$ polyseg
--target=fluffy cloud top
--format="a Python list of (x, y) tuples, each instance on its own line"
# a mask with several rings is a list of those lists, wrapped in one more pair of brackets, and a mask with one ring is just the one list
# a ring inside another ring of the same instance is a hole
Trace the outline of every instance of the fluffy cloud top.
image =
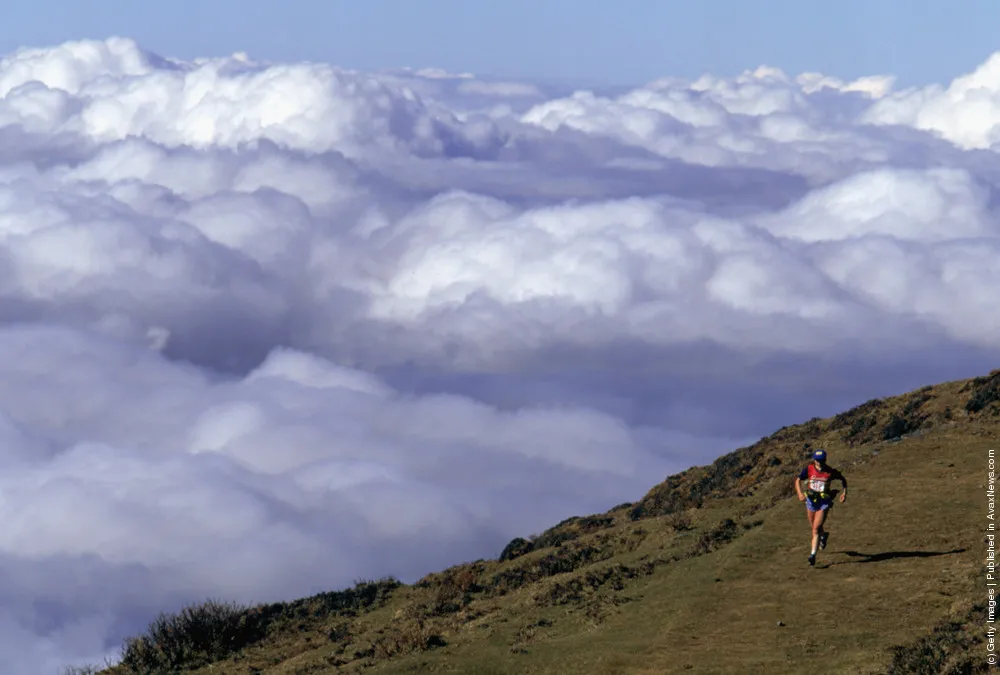
[(973, 72), (957, 78), (946, 88), (938, 86), (905, 90), (888, 96), (865, 112), (861, 121), (871, 124), (893, 124), (906, 125), (934, 132), (965, 149), (992, 148), (1000, 139), (1000, 53), (993, 55)]
[(113, 657), (123, 637), (141, 631), (159, 611), (213, 596), (252, 602), (297, 596), (388, 573), (407, 580), (462, 560), (496, 555), (509, 539), (637, 497), (662, 477), (791, 423), (929, 381), (980, 373), (1000, 355), (1000, 320), (993, 309), (1000, 282), (1000, 241), (994, 196), (1000, 177), (990, 91), (1000, 91), (996, 57), (946, 89), (894, 91), (889, 77), (839, 79), (760, 68), (735, 78), (663, 79), (619, 95), (486, 80), (434, 70), (360, 73), (320, 64), (261, 64), (242, 56), (181, 62), (148, 53), (128, 39), (15, 51), (0, 61), (0, 589), (0, 651), (8, 668), (27, 674)]

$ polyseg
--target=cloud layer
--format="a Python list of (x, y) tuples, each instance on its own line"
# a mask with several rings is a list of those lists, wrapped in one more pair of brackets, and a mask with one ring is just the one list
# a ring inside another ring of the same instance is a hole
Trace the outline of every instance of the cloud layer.
[(17, 51), (0, 60), (0, 595), (0, 654), (17, 673), (52, 672), (62, 665), (100, 661), (160, 612), (212, 596), (250, 602), (291, 598), (387, 573), (409, 580), (455, 562), (496, 555), (509, 538), (538, 531), (569, 515), (591, 513), (637, 497), (661, 478), (791, 423), (932, 381), (981, 373), (1000, 356), (1000, 320), (993, 309), (1000, 280), (1000, 231), (996, 211), (1000, 158), (992, 151), (1000, 92), (997, 57), (948, 86), (896, 91), (889, 76), (844, 81), (759, 67), (737, 78), (663, 79), (628, 92), (570, 91), (431, 70), (360, 73), (322, 64), (259, 64), (245, 56), (182, 62), (148, 53), (127, 38)]

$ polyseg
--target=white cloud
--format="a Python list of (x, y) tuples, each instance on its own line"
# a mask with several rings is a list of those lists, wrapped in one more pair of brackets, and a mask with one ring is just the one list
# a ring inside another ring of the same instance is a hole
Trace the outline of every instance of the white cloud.
[(713, 166), (759, 166), (806, 175), (821, 180), (829, 180), (834, 166), (849, 163), (853, 169), (858, 161), (883, 161), (891, 146), (886, 139), (874, 137), (865, 128), (854, 125), (852, 121), (888, 93), (891, 81), (873, 77), (848, 83), (811, 74), (792, 79), (777, 69), (763, 67), (730, 80), (707, 75), (690, 84), (672, 79), (658, 80), (612, 99), (586, 90), (537, 104), (520, 116), (523, 122), (550, 130), (572, 129), (592, 135), (602, 136), (667, 157)]
[(992, 237), (1000, 234), (988, 210), (989, 191), (966, 170), (954, 169), (901, 170), (881, 168), (876, 170), (860, 172), (842, 181), (811, 192), (799, 202), (784, 212), (761, 219), (772, 233), (787, 238), (811, 242), (855, 239), (866, 236), (883, 235), (909, 241), (940, 242), (954, 239)]
[(105, 41), (76, 41), (49, 48), (22, 48), (0, 60), (0, 95), (6, 100), (12, 98), (16, 101), (19, 97), (10, 95), (21, 87), (32, 89), (40, 85), (52, 90), (62, 91), (72, 95), (78, 95), (83, 88), (94, 82), (107, 81), (113, 83), (127, 77), (148, 75), (153, 69), (152, 59), (131, 40), (119, 38), (113, 38)]
[(415, 74), (418, 76), (430, 79), (470, 79), (474, 77), (474, 75), (470, 73), (462, 73), (454, 74), (440, 68), (428, 67), (415, 70)]
[(813, 93), (827, 88), (842, 92), (860, 92), (865, 93), (875, 99), (881, 98), (890, 92), (894, 86), (895, 80), (894, 76), (878, 75), (862, 77), (850, 82), (845, 82), (838, 78), (826, 76), (821, 73), (802, 73), (794, 79), (800, 85), (806, 93)]
[(195, 64), (170, 64), (146, 54), (131, 41), (115, 38), (104, 43), (77, 41), (52, 50), (20, 50), (0, 63), (0, 119), (25, 121), (31, 130), (53, 132), (65, 130), (83, 134), (96, 142), (109, 142), (137, 135), (167, 146), (232, 147), (260, 140), (270, 140), (303, 150), (357, 153), (370, 146), (401, 147), (418, 152), (436, 154), (447, 152), (450, 144), (461, 143), (486, 151), (502, 140), (490, 126), (463, 134), (463, 127), (447, 109), (425, 103), (412, 89), (387, 86), (375, 76), (314, 64), (259, 65), (243, 58), (205, 59)]
[[(259, 64), (245, 56), (172, 62), (115, 39), (16, 51), (0, 63), (0, 493), (0, 593), (11, 599), (0, 612), (0, 653), (17, 641), (20, 673), (47, 672), (66, 662), (97, 661), (161, 610), (210, 596), (252, 601), (288, 598), (388, 573), (408, 579), (462, 560), (496, 555), (509, 538), (637, 498), (663, 475), (699, 463), (781, 426), (933, 380), (977, 374), (994, 364), (1000, 348), (994, 291), (1000, 284), (1000, 235), (996, 223), (997, 155), (967, 149), (989, 147), (992, 62), (946, 89), (894, 92), (890, 76), (843, 80), (762, 67), (735, 78), (663, 79), (614, 97), (428, 70), (362, 73), (316, 64)], [(49, 600), (44, 618), (35, 609), (38, 596)]]
[(476, 80), (470, 80), (459, 85), (458, 90), (461, 94), (493, 96), (505, 98), (541, 98), (544, 94), (538, 86), (526, 83), (502, 81), (492, 82), (487, 82)]
[(973, 72), (957, 78), (947, 87), (935, 85), (896, 92), (882, 99), (862, 116), (861, 121), (871, 124), (899, 124), (935, 132), (964, 149), (990, 148), (1000, 140), (1000, 52), (991, 56)]

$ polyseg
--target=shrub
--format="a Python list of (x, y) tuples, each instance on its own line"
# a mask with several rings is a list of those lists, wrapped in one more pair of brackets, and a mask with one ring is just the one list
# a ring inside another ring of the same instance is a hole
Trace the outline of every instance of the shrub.
[(842, 428), (850, 424), (853, 427), (859, 420), (872, 417), (872, 413), (877, 413), (885, 404), (884, 400), (880, 399), (871, 399), (845, 412), (839, 414), (834, 417), (830, 425), (831, 430)]
[(893, 657), (886, 675), (956, 675), (967, 673), (987, 672), (987, 666), (981, 661), (974, 662), (971, 657), (982, 650), (984, 638), (970, 627), (976, 622), (974, 615), (985, 609), (981, 604), (969, 612), (968, 616), (946, 620), (936, 625), (930, 634), (918, 638), (907, 644), (894, 646), (892, 650)]
[(646, 561), (633, 565), (626, 565), (619, 563), (612, 564), (606, 567), (579, 572), (568, 579), (553, 583), (535, 594), (534, 601), (538, 606), (558, 605), (581, 601), (587, 595), (607, 586), (616, 591), (624, 590), (626, 581), (653, 574), (657, 565), (656, 561)]
[(572, 542), (562, 547), (553, 549), (542, 556), (522, 561), (514, 566), (493, 574), (485, 584), (489, 596), (499, 596), (526, 585), (551, 576), (573, 571), (589, 564), (608, 559), (621, 552), (637, 547), (645, 535), (637, 537), (633, 534), (614, 537), (600, 534), (597, 539), (588, 543)]
[(875, 426), (877, 419), (875, 416), (864, 416), (854, 419), (848, 430), (844, 435), (844, 439), (853, 442), (857, 440), (865, 440), (864, 436), (868, 430)]
[(891, 440), (920, 429), (922, 420), (918, 421), (902, 417), (898, 415), (893, 415), (885, 426), (882, 431), (882, 440)]
[(277, 603), (249, 608), (239, 605), (211, 600), (200, 605), (187, 606), (178, 613), (171, 615), (161, 613), (150, 625), (145, 635), (129, 638), (124, 643), (118, 671), (143, 674), (197, 668), (228, 657), (264, 638), (272, 624), (287, 621), (301, 622), (306, 619), (340, 615), (351, 616), (383, 602), (401, 583), (392, 577), (378, 581), (359, 580), (353, 588), (320, 594), (290, 603)]
[(670, 528), (676, 531), (687, 531), (693, 529), (693, 521), (689, 514), (685, 512), (675, 512), (666, 517), (666, 523)]
[(126, 640), (120, 665), (135, 672), (156, 672), (171, 668), (203, 666), (226, 657), (263, 637), (267, 622), (261, 612), (249, 612), (247, 608), (229, 603), (210, 601), (200, 605), (186, 607), (174, 615), (161, 614), (150, 624), (147, 634)]
[(321, 617), (333, 614), (353, 615), (384, 603), (402, 583), (393, 577), (388, 577), (376, 581), (371, 579), (357, 580), (353, 588), (322, 593), (286, 605), (287, 609), (283, 614), (302, 618), (308, 616)]
[(376, 638), (372, 646), (372, 656), (378, 659), (384, 659), (399, 655), (445, 646), (446, 642), (440, 634), (422, 620), (418, 619), (414, 619), (401, 622), (396, 622), (383, 634)]
[(916, 431), (920, 429), (928, 419), (929, 415), (920, 412), (925, 403), (933, 398), (923, 390), (912, 397), (906, 404), (899, 413), (894, 413), (882, 430), (882, 440), (891, 440)]
[(446, 614), (456, 612), (461, 608), (464, 603), (463, 593), (456, 585), (448, 583), (443, 583), (437, 588), (428, 604), (427, 609), (428, 613), (433, 616)]
[(512, 560), (533, 550), (533, 543), (523, 538), (519, 537), (510, 541), (503, 550), (499, 557), (499, 561), (505, 561)]
[(729, 518), (726, 518), (713, 528), (702, 534), (697, 543), (694, 550), (696, 554), (708, 553), (720, 547), (739, 536), (740, 532), (735, 521)]
[(965, 407), (968, 412), (977, 413), (996, 402), (1000, 402), (1000, 370), (992, 372), (989, 376), (976, 378), (972, 382), (972, 393)]

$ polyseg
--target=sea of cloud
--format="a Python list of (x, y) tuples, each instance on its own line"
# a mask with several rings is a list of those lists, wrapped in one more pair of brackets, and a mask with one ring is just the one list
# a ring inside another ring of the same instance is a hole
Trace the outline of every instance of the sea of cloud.
[(759, 68), (735, 78), (664, 79), (628, 91), (579, 91), (430, 70), (366, 73), (313, 63), (261, 64), (244, 55), (184, 62), (151, 54), (126, 38), (16, 51), (0, 59), (0, 598), (0, 652), (6, 671), (30, 674), (115, 657), (123, 637), (141, 632), (156, 614), (211, 597), (250, 602), (288, 599), (390, 574), (407, 581), (457, 562), (495, 556), (510, 538), (638, 498), (660, 479), (790, 424), (931, 382), (983, 373), (1000, 358), (1000, 231), (995, 193), (1000, 182), (1000, 55), (947, 86), (896, 90), (890, 77), (852, 81)]

